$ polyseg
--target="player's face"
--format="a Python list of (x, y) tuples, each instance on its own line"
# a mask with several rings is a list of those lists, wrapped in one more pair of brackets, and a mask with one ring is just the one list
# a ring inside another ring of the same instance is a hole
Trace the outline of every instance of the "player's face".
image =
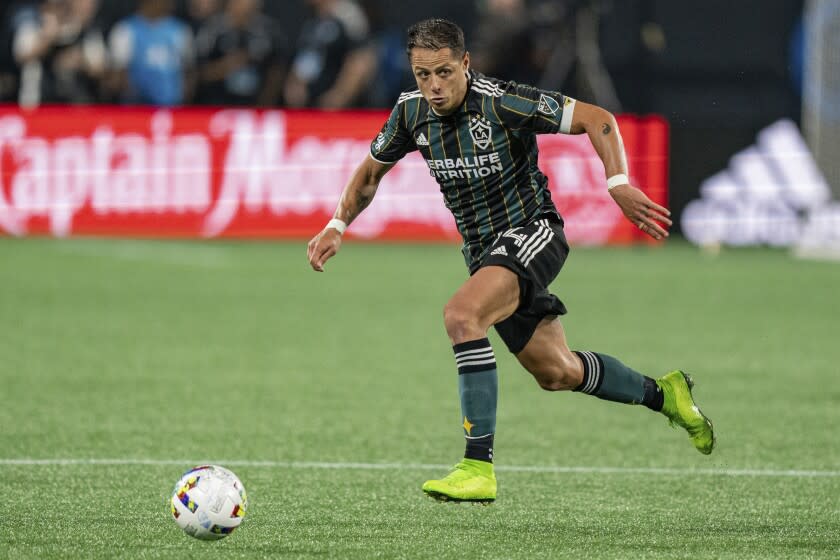
[(450, 48), (435, 50), (420, 48), (414, 48), (411, 53), (411, 62), (412, 70), (418, 86), (423, 96), (430, 104), (435, 112), (441, 115), (451, 114), (456, 111), (465, 98), (468, 86), (467, 72), (469, 68), (469, 54), (465, 53), (462, 57), (455, 56)]

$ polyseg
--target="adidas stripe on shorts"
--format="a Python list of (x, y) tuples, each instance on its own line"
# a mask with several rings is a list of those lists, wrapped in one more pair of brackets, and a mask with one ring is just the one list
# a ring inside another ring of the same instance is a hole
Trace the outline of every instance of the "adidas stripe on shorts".
[(525, 226), (510, 229), (501, 234), (486, 252), (479, 265), (472, 272), (486, 266), (502, 266), (511, 270), (519, 276), (520, 306), (512, 316), (495, 325), (496, 330), (511, 352), (515, 354), (520, 352), (529, 341), (543, 317), (566, 314), (566, 308), (558, 298), (547, 290), (548, 285), (554, 280), (565, 262), (569, 249), (563, 230), (563, 224), (549, 218), (541, 218)]

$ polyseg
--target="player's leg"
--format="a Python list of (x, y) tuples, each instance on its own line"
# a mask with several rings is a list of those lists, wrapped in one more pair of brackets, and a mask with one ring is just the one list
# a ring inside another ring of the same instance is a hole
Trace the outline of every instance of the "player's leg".
[(480, 269), (467, 280), (450, 299), (444, 307), (444, 324), (452, 345), (456, 345), (484, 337), (491, 326), (513, 314), (519, 304), (519, 278), (509, 269), (498, 266), (488, 266)]
[(496, 497), (496, 484), (492, 466), (497, 392), (497, 376), (494, 355), (486, 333), (490, 326), (508, 325), (503, 331), (514, 335), (514, 342), (502, 336), (509, 348), (515, 343), (518, 352), (528, 340), (520, 335), (525, 331), (530, 336), (542, 316), (549, 314), (561, 314), (566, 311), (561, 302), (552, 296), (541, 300), (543, 313), (537, 317), (530, 314), (522, 320), (510, 318), (518, 315), (518, 310), (530, 308), (536, 295), (557, 275), (568, 253), (568, 248), (560, 222), (544, 217), (522, 227), (513, 228), (499, 234), (491, 247), (487, 249), (478, 269), (447, 304), (445, 311), (446, 327), (454, 348), (459, 374), (459, 389), (462, 407), (462, 419), (466, 441), (465, 458), (450, 475), (441, 480), (427, 481), (422, 488), (430, 495), (452, 499), (478, 499), (480, 495)]
[(565, 332), (559, 319), (555, 316), (549, 316), (542, 319), (522, 351), (515, 355), (524, 368), (532, 374), (539, 385), (544, 389), (550, 391), (573, 390), (581, 385), (584, 377), (584, 367), (582, 359), (570, 350), (566, 342)]
[(693, 383), (690, 377), (680, 371), (671, 372), (658, 380), (642, 375), (612, 356), (600, 353), (585, 351), (569, 351), (564, 330), (559, 320), (549, 316), (541, 321), (523, 350), (516, 355), (521, 364), (533, 375), (542, 388), (553, 391), (562, 390), (572, 390), (586, 393), (605, 400), (630, 404), (642, 404), (651, 409), (665, 414), (673, 424), (678, 424), (687, 430), (696, 448), (704, 454), (711, 453), (715, 443), (712, 423), (695, 404), (691, 392)]
[(448, 476), (439, 480), (428, 480), (422, 489), (434, 498), (464, 501), (492, 501), (496, 495), (496, 483), (492, 465), (492, 453), (495, 428), (498, 384), (495, 357), (487, 335), (488, 328), (514, 312), (519, 304), (519, 289), (517, 276), (505, 267), (489, 266), (480, 269), (464, 283), (444, 307), (444, 321), (447, 333), (453, 345), (458, 372), (458, 385), (462, 412), (461, 416), (466, 442), (464, 458)]
[(643, 404), (655, 410), (662, 409), (663, 394), (654, 380), (639, 373), (609, 355), (585, 351), (572, 352), (568, 347), (562, 323), (556, 317), (547, 317), (540, 322), (527, 344), (516, 356), (525, 369), (533, 375), (540, 386), (547, 390), (572, 390), (584, 392), (606, 400), (630, 404)]

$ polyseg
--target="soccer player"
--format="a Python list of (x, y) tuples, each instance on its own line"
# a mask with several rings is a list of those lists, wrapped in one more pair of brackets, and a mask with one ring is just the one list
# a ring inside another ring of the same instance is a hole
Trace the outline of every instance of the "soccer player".
[(626, 158), (616, 121), (608, 111), (551, 91), (487, 77), (471, 69), (461, 28), (441, 18), (419, 22), (408, 30), (407, 53), (418, 87), (402, 94), (366, 157), (354, 172), (344, 190), (332, 220), (308, 244), (308, 260), (315, 271), (323, 271), (325, 262), (339, 251), (344, 229), (369, 205), (383, 176), (407, 153), (419, 149), (440, 186), (446, 206), (451, 210), (464, 240), (462, 252), (471, 275), (444, 306), (444, 324), (454, 349), (466, 447), (465, 456), (445, 478), (426, 481), (422, 490), (440, 500), (489, 502), (496, 498), (497, 485), (492, 462), (497, 400), (497, 373), (494, 353), (486, 334), (493, 325), (505, 344), (542, 388), (550, 391), (573, 390), (614, 402), (643, 405), (666, 416), (670, 422), (686, 429), (695, 447), (704, 454), (711, 453), (715, 443), (712, 423), (693, 402), (691, 377), (677, 369), (656, 380), (639, 373), (612, 356), (592, 351), (570, 351), (558, 316), (567, 312), (561, 301), (546, 289), (561, 269), (569, 250), (561, 217), (551, 199), (546, 178), (538, 169), (536, 133), (586, 134), (604, 165), (609, 193), (628, 219), (657, 241), (666, 238), (670, 211), (652, 202), (643, 192), (628, 183)]

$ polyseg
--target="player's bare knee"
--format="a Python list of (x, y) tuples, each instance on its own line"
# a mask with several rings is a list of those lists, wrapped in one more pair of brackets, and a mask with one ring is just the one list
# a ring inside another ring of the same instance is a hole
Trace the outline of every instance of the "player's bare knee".
[(582, 365), (576, 355), (571, 352), (566, 352), (561, 354), (559, 361), (560, 380), (559, 382), (562, 386), (562, 390), (573, 390), (581, 384), (583, 375)]
[(453, 343), (458, 343), (476, 339), (485, 335), (480, 332), (481, 331), (475, 312), (471, 309), (456, 302), (449, 302), (444, 309), (444, 322), (447, 333)]
[(562, 382), (562, 380), (556, 377), (552, 376), (541, 376), (539, 377), (535, 376), (536, 381), (543, 390), (554, 392), (555, 391), (560, 391), (568, 389)]
[(570, 378), (563, 373), (563, 371), (558, 368), (554, 368), (548, 375), (544, 375), (536, 378), (541, 388), (547, 391), (561, 391), (572, 390), (576, 386), (570, 382)]
[(541, 388), (547, 391), (559, 391), (572, 390), (577, 387), (580, 383), (576, 369), (575, 364), (571, 361), (564, 358), (560, 358), (550, 363), (543, 363), (526, 365), (526, 369), (532, 374)]

